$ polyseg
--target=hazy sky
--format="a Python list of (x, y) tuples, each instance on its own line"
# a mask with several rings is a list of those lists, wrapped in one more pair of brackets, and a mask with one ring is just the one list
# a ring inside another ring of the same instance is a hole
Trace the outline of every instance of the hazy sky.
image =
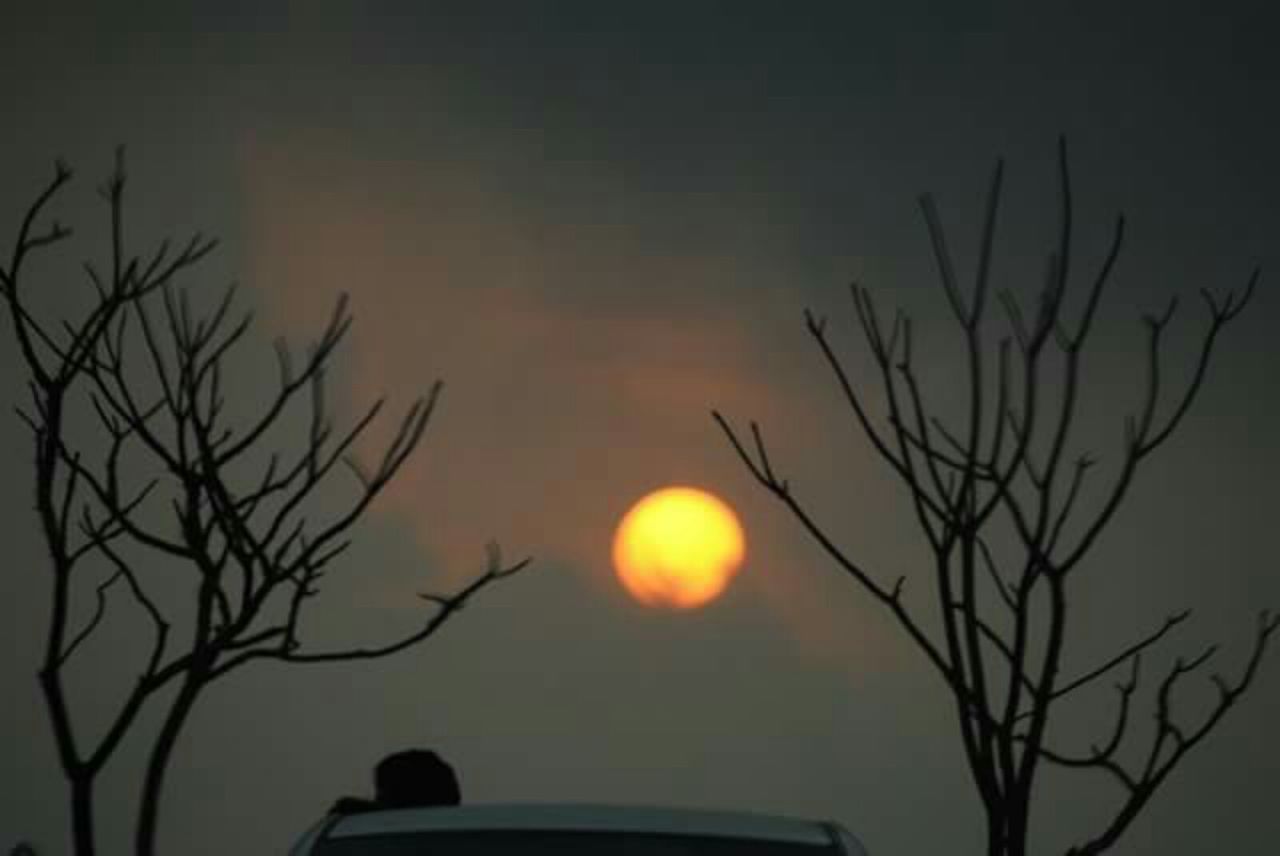
[[(1224, 340), (1198, 408), (1142, 478), (1084, 574), (1069, 664), (1128, 643), (1176, 608), (1196, 607), (1165, 656), (1221, 641), (1224, 668), (1237, 669), (1260, 605), (1280, 606), (1271, 528), (1280, 469), (1277, 407), (1280, 136), (1274, 106), (1280, 71), (1264, 6), (1223, 3), (1203, 17), (1166, 2), (1042, 10), (1024, 3), (812, 3), (295, 3), (268, 11), (155, 11), (7, 12), (0, 21), (0, 104), (4, 105), (0, 239), (6, 240), (58, 154), (80, 169), (58, 212), (79, 234), (63, 265), (42, 269), (49, 313), (72, 312), (89, 289), (75, 263), (102, 250), (104, 212), (93, 191), (119, 142), (129, 144), (132, 232), (142, 242), (203, 227), (226, 242), (189, 282), (202, 290), (239, 278), (260, 322), (245, 365), (268, 365), (271, 336), (308, 341), (340, 291), (350, 292), (356, 319), (335, 397), (343, 414), (385, 392), (400, 407), (440, 377), (448, 386), (419, 456), (370, 517), (311, 625), (318, 639), (381, 639), (415, 623), (421, 590), (456, 585), (481, 568), (486, 539), (537, 559), (529, 572), (490, 591), (427, 646), (370, 666), (252, 667), (213, 688), (191, 721), (170, 777), (160, 845), (174, 854), (278, 853), (339, 794), (366, 791), (370, 764), (395, 747), (433, 745), (457, 765), (468, 801), (593, 800), (746, 808), (840, 819), (878, 854), (975, 852), (982, 830), (946, 693), (899, 631), (749, 480), (707, 415), (711, 406), (766, 426), (778, 464), (846, 547), (886, 580), (905, 572), (925, 592), (924, 554), (906, 495), (854, 427), (801, 322), (806, 305), (831, 315), (832, 332), (875, 406), (881, 401), (847, 297), (850, 278), (915, 311), (926, 388), (945, 398), (960, 350), (936, 280), (915, 195), (934, 190), (966, 271), (994, 158), (1005, 155), (1007, 199), (994, 280), (1030, 295), (1055, 230), (1054, 143), (1061, 131), (1071, 142), (1082, 270), (1098, 264), (1114, 213), (1127, 212), (1130, 236), (1089, 364), (1084, 431), (1107, 473), (1141, 389), (1140, 316), (1178, 293), (1185, 312), (1170, 334), (1170, 377), (1181, 382), (1204, 320), (1196, 290), (1240, 288), (1254, 264), (1264, 268), (1261, 292)], [(46, 570), (31, 511), (30, 444), (11, 416), (0, 422), (5, 553), (0, 593), (0, 847), (26, 836), (59, 853), (66, 827), (62, 786), (34, 676), (45, 624)], [(1272, 658), (1254, 690), (1167, 784), (1118, 851), (1132, 854), (1271, 853), (1280, 831), (1273, 790), (1280, 777), (1280, 667)], [(612, 529), (633, 500), (672, 482), (710, 488), (738, 508), (749, 539), (745, 569), (724, 597), (699, 612), (667, 613), (634, 605), (614, 581), (608, 558)], [(1115, 794), (1103, 778), (1053, 776), (1034, 812), (1046, 853), (1094, 828)], [(112, 702), (137, 642), (123, 616), (76, 672), (77, 701), (89, 719)], [(98, 808), (106, 853), (125, 852), (137, 758), (128, 752)], [(0, 403), (21, 402), (25, 382), (7, 322), (0, 340)], [(1105, 685), (1079, 707), (1078, 741), (1108, 724), (1113, 700)], [(266, 394), (272, 371), (244, 372), (244, 406)], [(1212, 697), (1199, 685), (1184, 709)]]

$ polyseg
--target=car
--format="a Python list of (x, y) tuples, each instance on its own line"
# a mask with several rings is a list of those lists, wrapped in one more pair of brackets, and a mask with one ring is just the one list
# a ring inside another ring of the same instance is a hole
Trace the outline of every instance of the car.
[(747, 812), (586, 804), (480, 804), (463, 806), (389, 809), (346, 815), (331, 815), (313, 826), (290, 851), (290, 856), (594, 856), (868, 856), (858, 839), (837, 823)]

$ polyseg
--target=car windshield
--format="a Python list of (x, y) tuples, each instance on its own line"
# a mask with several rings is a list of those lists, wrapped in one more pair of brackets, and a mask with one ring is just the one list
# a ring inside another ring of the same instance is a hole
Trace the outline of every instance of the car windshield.
[(835, 856), (840, 851), (835, 844), (813, 844), (740, 837), (668, 834), (615, 831), (522, 831), (518, 830), (468, 831), (432, 831), (384, 833), (327, 838), (318, 843), (314, 856)]

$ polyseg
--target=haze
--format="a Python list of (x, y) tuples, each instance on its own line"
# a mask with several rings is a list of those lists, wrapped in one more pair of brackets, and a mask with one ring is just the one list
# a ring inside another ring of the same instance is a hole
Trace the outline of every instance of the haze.
[[(366, 523), (314, 632), (369, 639), (416, 621), (419, 590), (447, 587), (480, 570), (488, 538), (537, 564), (487, 593), (428, 647), (367, 667), (250, 669), (214, 693), (196, 715), (170, 776), (160, 847), (187, 855), (279, 853), (340, 794), (367, 792), (370, 764), (396, 747), (430, 744), (458, 767), (467, 801), (594, 800), (744, 808), (840, 819), (878, 854), (941, 853), (981, 835), (947, 695), (906, 640), (752, 483), (707, 415), (711, 407), (765, 425), (795, 487), (883, 579), (910, 572), (924, 556), (906, 495), (856, 430), (801, 323), (805, 305), (829, 314), (837, 343), (871, 382), (845, 286), (853, 277), (918, 314), (917, 343), (932, 393), (945, 397), (959, 343), (947, 323), (915, 195), (936, 192), (966, 271), (994, 158), (1007, 157), (1005, 220), (996, 251), (998, 283), (1032, 284), (1053, 234), (1054, 140), (1064, 131), (1072, 144), (1081, 258), (1097, 263), (1114, 213), (1127, 212), (1131, 234), (1090, 360), (1084, 437), (1106, 464), (1142, 381), (1140, 316), (1180, 293), (1187, 313), (1170, 333), (1173, 377), (1196, 345), (1199, 287), (1240, 288), (1254, 264), (1264, 269), (1261, 293), (1226, 338), (1194, 414), (1136, 488), (1089, 570), (1098, 583), (1079, 608), (1095, 630), (1072, 657), (1123, 643), (1183, 606), (1197, 611), (1167, 655), (1222, 641), (1224, 667), (1236, 668), (1259, 605), (1280, 603), (1274, 540), (1280, 255), (1280, 133), (1272, 103), (1280, 70), (1263, 11), (1228, 3), (1203, 19), (1173, 3), (1063, 11), (1012, 3), (896, 4), (893, 15), (854, 4), (634, 4), (287, 4), (268, 11), (176, 12), (171, 4), (4, 14), (0, 235), (7, 241), (55, 156), (68, 157), (80, 175), (59, 216), (79, 230), (74, 254), (43, 272), (49, 311), (72, 311), (90, 286), (76, 273), (81, 255), (102, 248), (104, 211), (93, 192), (119, 143), (129, 144), (132, 227), (142, 241), (204, 228), (226, 242), (198, 276), (202, 288), (239, 278), (261, 321), (250, 351), (268, 361), (270, 335), (305, 343), (341, 291), (350, 291), (356, 322), (333, 393), (342, 414), (384, 392), (401, 407), (438, 377), (448, 384), (421, 453)], [(26, 837), (57, 854), (65, 833), (63, 792), (34, 675), (43, 633), (44, 559), (30, 511), (28, 434), (16, 417), (0, 419), (5, 570), (0, 577), (0, 847)], [(1250, 697), (1181, 769), (1126, 838), (1123, 853), (1175, 855), (1272, 853), (1280, 831), (1273, 790), (1280, 777), (1280, 672), (1273, 656)], [(645, 609), (616, 585), (608, 554), (613, 527), (635, 498), (666, 484), (697, 484), (723, 497), (739, 514), (752, 543), (740, 576), (717, 602), (692, 613)], [(1045, 791), (1035, 821), (1050, 848), (1110, 804), (1106, 785), (1072, 781)], [(106, 654), (83, 661), (81, 699), (114, 685), (134, 638), (122, 620)], [(127, 841), (126, 793), (112, 792), (98, 809), (106, 853)], [(24, 377), (8, 340), (0, 360), (0, 401), (24, 400)], [(1080, 708), (1080, 735), (1109, 721), (1112, 700), (1102, 689)], [(261, 399), (272, 374), (245, 366), (242, 407)]]

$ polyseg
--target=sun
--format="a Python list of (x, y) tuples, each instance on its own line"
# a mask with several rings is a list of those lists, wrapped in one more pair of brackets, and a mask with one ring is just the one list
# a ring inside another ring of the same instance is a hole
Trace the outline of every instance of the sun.
[(634, 505), (621, 520), (613, 541), (613, 561), (620, 581), (632, 596), (645, 605), (678, 609), (692, 609), (703, 605), (720, 595), (738, 571), (745, 554), (743, 530), (731, 508), (711, 493), (689, 487), (668, 487), (649, 494)]

